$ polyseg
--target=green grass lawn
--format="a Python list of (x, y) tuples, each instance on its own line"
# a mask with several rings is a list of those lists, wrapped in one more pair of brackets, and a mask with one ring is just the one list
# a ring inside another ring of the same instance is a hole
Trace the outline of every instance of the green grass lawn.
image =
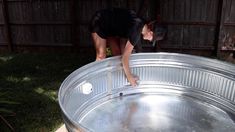
[[(4, 101), (0, 102), (0, 109), (5, 109), (7, 112), (0, 111), (0, 115), (2, 116), (14, 127), (15, 131), (30, 132), (47, 132), (56, 130), (63, 122), (61, 116), (60, 109), (58, 104), (57, 95), (60, 85), (65, 78), (72, 72), (76, 69), (90, 62), (94, 61), (94, 54), (64, 53), (25, 53), (23, 54), (0, 54), (0, 100)], [(10, 131), (10, 130), (1, 119), (0, 124), (0, 132)], [(13, 111), (10, 114), (9, 111)]]

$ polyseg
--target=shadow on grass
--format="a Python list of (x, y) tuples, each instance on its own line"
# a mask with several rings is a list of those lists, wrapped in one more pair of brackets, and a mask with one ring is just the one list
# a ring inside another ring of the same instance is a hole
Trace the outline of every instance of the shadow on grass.
[[(31, 132), (34, 131), (42, 131), (44, 132), (53, 131), (57, 128), (62, 124), (62, 120), (57, 98), (57, 93), (60, 85), (65, 78), (72, 72), (78, 68), (90, 62), (94, 61), (94, 56), (92, 55), (88, 56), (83, 54), (74, 53), (70, 54), (62, 53), (53, 53), (49, 54), (22, 54), (0, 55), (0, 92), (6, 92), (8, 96), (5, 96), (5, 99), (19, 103), (15, 105), (3, 106), (9, 108), (17, 114), (15, 116), (7, 117), (6, 118), (15, 129), (17, 131)], [(0, 131), (10, 131), (4, 124), (0, 122)]]

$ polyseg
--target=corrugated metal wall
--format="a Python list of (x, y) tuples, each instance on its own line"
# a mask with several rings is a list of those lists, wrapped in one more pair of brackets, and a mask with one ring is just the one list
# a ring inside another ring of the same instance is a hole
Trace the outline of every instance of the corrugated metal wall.
[[(220, 52), (221, 47), (229, 43), (234, 47), (235, 29), (234, 31), (235, 23), (235, 0), (0, 0), (0, 48), (16, 49), (19, 47), (49, 47), (53, 46), (60, 47), (71, 47), (76, 46), (76, 48), (93, 48), (92, 42), (88, 29), (89, 21), (94, 12), (100, 9), (112, 7), (122, 7), (132, 9), (145, 18), (155, 18), (159, 15), (162, 22), (168, 25), (168, 33), (167, 40), (161, 42), (160, 47), (165, 50), (174, 49), (181, 51), (190, 49), (201, 50), (207, 50), (209, 53), (215, 51)], [(149, 48), (148, 44), (144, 43), (143, 48)]]

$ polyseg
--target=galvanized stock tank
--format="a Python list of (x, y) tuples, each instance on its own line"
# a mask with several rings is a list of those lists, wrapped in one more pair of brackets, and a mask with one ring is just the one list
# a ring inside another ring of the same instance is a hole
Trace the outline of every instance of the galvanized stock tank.
[(59, 102), (62, 112), (64, 121), (69, 132), (76, 132), (74, 131), (86, 132), (168, 132), (235, 132), (235, 65), (216, 60), (189, 55), (170, 53), (142, 53), (138, 54), (133, 54), (130, 58), (130, 67), (133, 74), (139, 77), (138, 87), (131, 87), (124, 74), (120, 56), (108, 58), (102, 61), (91, 63), (80, 68), (75, 71), (65, 79), (60, 88), (59, 93)]

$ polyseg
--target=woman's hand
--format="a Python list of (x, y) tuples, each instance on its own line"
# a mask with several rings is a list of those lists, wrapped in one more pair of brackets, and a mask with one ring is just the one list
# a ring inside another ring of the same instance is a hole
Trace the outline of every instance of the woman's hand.
[(134, 87), (138, 85), (137, 81), (140, 79), (136, 76), (132, 76), (134, 75), (130, 76), (131, 77), (127, 78), (131, 85), (132, 86)]

